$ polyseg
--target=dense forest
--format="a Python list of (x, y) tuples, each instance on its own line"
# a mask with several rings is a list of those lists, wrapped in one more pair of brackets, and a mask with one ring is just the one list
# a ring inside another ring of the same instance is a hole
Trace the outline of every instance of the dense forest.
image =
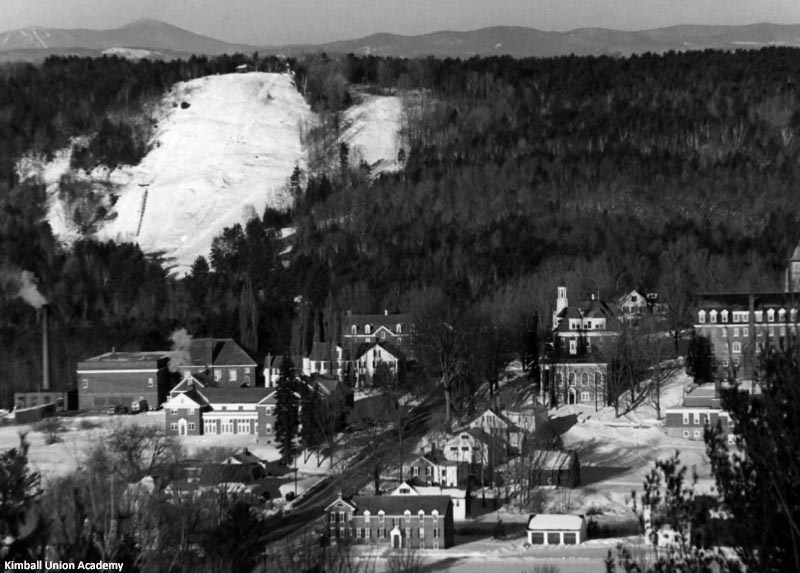
[[(343, 161), (330, 172), (295, 173), (288, 182), (297, 199), (290, 213), (268, 212), (218, 236), (208, 258), (199, 259), (186, 279), (173, 279), (155, 254), (145, 255), (135, 246), (82, 241), (68, 250), (57, 244), (43, 219), (44, 190), (15, 180), (14, 163), (23, 152), (51, 153), (78, 135), (95, 135), (79, 156), (81, 165), (137, 161), (147, 149), (146, 107), (176, 81), (231, 70), (237, 58), (164, 63), (115, 59), (50, 58), (41, 66), (9, 66), (0, 70), (0, 262), (3, 275), (0, 317), (0, 401), (9, 402), (8, 388), (35, 386), (40, 370), (36, 313), (15, 295), (21, 270), (33, 272), (54, 310), (54, 366), (61, 384), (70, 385), (76, 360), (108, 349), (163, 348), (171, 330), (182, 325), (197, 335), (236, 336), (259, 357), (267, 353), (302, 352), (311, 341), (336, 338), (341, 311), (424, 310), (461, 319), (473, 342), (492, 340), (490, 354), (530, 351), (545, 337), (558, 283), (565, 283), (574, 297), (592, 290), (607, 298), (632, 288), (654, 290), (673, 305), (673, 325), (687, 324), (692, 292), (707, 290), (778, 289), (782, 284), (782, 267), (800, 237), (796, 186), (800, 178), (799, 51), (774, 47), (757, 51), (650, 54), (628, 58), (580, 57), (516, 60), (509, 58), (454, 60), (314, 56), (298, 60), (261, 59), (259, 69), (294, 69), (298, 90), (334, 125), (357, 89), (402, 95), (405, 107), (401, 172), (372, 179), (368, 168)], [(294, 237), (282, 240), (279, 228), (293, 226)]]

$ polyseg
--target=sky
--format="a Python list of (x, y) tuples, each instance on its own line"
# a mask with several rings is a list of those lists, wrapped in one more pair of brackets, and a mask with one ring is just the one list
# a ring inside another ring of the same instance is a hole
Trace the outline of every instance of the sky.
[(800, 24), (800, 0), (0, 0), (0, 32), (31, 26), (106, 29), (119, 27), (141, 18), (155, 18), (220, 40), (258, 45), (313, 43), (356, 38), (379, 32), (388, 32), (411, 35), (441, 30), (470, 30), (493, 25), (516, 25), (555, 31), (562, 31), (585, 27), (600, 27), (627, 30), (638, 30), (681, 24), (721, 24), (730, 25), (766, 22), (785, 24)]

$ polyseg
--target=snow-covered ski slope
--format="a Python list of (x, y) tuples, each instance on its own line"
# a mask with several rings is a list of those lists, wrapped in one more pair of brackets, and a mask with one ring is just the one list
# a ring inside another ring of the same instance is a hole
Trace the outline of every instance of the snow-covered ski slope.
[(165, 115), (159, 123), (153, 148), (138, 166), (124, 168), (112, 178), (122, 183), (114, 210), (117, 216), (98, 231), (98, 237), (137, 242), (145, 252), (162, 251), (177, 264), (176, 271), (182, 275), (199, 255), (207, 255), (212, 241), (226, 226), (245, 221), (254, 214), (262, 215), (265, 206), (282, 207), (289, 199), (284, 192), (287, 178), (297, 164), (303, 165), (303, 152), (300, 140), (300, 127), (310, 116), (310, 109), (293, 85), (291, 76), (283, 74), (248, 73), (204, 77), (177, 85), (166, 98)]
[[(112, 189), (118, 199), (111, 209), (110, 218), (97, 229), (97, 239), (137, 242), (145, 252), (162, 252), (178, 275), (184, 275), (198, 256), (208, 256), (212, 240), (226, 227), (245, 222), (254, 215), (261, 215), (267, 205), (278, 208), (288, 206), (287, 182), (296, 164), (305, 170), (306, 155), (301, 142), (302, 127), (313, 122), (313, 114), (297, 90), (290, 74), (247, 73), (209, 76), (177, 84), (166, 96), (156, 116), (158, 123), (150, 151), (138, 166), (123, 166), (110, 172), (102, 167), (85, 177)], [(402, 106), (399, 97), (370, 96), (346, 112), (347, 131), (342, 135), (353, 151), (353, 162), (363, 159), (373, 166), (373, 174), (396, 169)], [(32, 161), (22, 161), (20, 171), (32, 176), (36, 170), (48, 186), (50, 201), (48, 219), (57, 237), (68, 243), (80, 237), (58, 196), (59, 180), (69, 167), (69, 150), (62, 151), (53, 161), (35, 168)]]

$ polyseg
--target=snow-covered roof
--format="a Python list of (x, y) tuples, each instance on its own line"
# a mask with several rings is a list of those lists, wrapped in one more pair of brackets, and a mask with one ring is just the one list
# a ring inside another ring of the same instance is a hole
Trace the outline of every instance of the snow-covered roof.
[(545, 531), (558, 531), (573, 530), (577, 531), (582, 529), (584, 523), (584, 519), (581, 515), (559, 514), (538, 514), (533, 516), (529, 519), (528, 530)]

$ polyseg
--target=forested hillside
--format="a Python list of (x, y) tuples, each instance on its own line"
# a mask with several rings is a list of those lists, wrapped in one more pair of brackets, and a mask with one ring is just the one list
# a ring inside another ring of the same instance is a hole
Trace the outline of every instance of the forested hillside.
[[(10, 171), (16, 154), (33, 146), (47, 122), (19, 120), (15, 110), (25, 105), (42, 107), (50, 118), (93, 98), (104, 78), (99, 75), (61, 103), (41, 77), (50, 66), (65, 77), (72, 60), (51, 59), (40, 69), (26, 67), (4, 70), (0, 93), (26, 93), (47, 103), (22, 104), (17, 98), (0, 97), (4, 169), (5, 186), (0, 192), (0, 262), (10, 268), (32, 270), (58, 311), (59, 374), (67, 381), (73, 361), (108, 347), (153, 347), (180, 324), (198, 335), (236, 336), (259, 355), (301, 349), (312, 340), (335, 337), (340, 311), (423, 310), (432, 317), (454, 318), (477, 356), (492, 357), (515, 350), (534, 352), (548, 327), (557, 282), (565, 282), (575, 296), (593, 289), (606, 297), (631, 288), (655, 289), (674, 306), (674, 325), (687, 323), (691, 291), (780, 288), (782, 267), (798, 239), (800, 155), (798, 101), (800, 50), (774, 48), (757, 51), (672, 53), (623, 59), (603, 58), (412, 60), (350, 57), (340, 60), (318, 57), (293, 62), (299, 88), (316, 107), (335, 114), (348, 104), (347, 83), (406, 94), (405, 170), (371, 181), (363, 169), (341, 168), (324, 176), (292, 178), (291, 186), (299, 201), (291, 214), (268, 213), (217, 238), (209, 260), (199, 259), (187, 279), (177, 282), (133, 247), (84, 243), (67, 253), (55, 244), (41, 217), (41, 189), (18, 187)], [(0, 377), (14, 385), (27, 384), (38, 370), (35, 315), (20, 302), (5, 300), (0, 315)], [(164, 67), (160, 82), (137, 79), (137, 94), (154, 92), (180, 77), (186, 63), (125, 65)], [(279, 256), (289, 246), (276, 230), (291, 223), (296, 229), (290, 254)], [(464, 373), (466, 390), (482, 375), (476, 368)], [(121, 83), (106, 96), (120, 105)], [(43, 151), (58, 147), (44, 136)]]

